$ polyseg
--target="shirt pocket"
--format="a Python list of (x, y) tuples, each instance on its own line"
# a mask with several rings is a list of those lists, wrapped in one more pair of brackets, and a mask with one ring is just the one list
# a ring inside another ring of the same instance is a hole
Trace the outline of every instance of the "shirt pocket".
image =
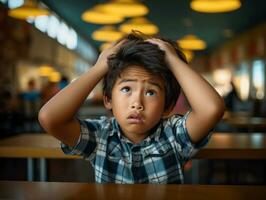
[(113, 162), (120, 163), (124, 161), (127, 162), (129, 162), (129, 157), (130, 157), (128, 153), (124, 152), (123, 151), (120, 145), (118, 143), (117, 145), (108, 147), (107, 152), (107, 158), (108, 160)]
[(159, 157), (163, 158), (165, 156), (170, 153), (172, 148), (170, 144), (166, 142), (162, 143), (159, 143), (152, 145), (147, 148), (146, 147), (143, 151), (143, 154), (144, 158), (153, 157)]
[(117, 160), (121, 159), (122, 155), (121, 148), (119, 144), (118, 144), (114, 146), (113, 145), (111, 146), (109, 145), (107, 149), (107, 158), (110, 160)]

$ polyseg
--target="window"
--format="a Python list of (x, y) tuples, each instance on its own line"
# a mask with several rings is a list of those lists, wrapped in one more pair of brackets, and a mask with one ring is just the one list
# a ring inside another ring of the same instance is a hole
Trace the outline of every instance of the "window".
[(262, 60), (257, 59), (252, 62), (252, 87), (253, 89), (251, 93), (252, 98), (257, 99), (264, 99), (265, 93), (265, 62)]

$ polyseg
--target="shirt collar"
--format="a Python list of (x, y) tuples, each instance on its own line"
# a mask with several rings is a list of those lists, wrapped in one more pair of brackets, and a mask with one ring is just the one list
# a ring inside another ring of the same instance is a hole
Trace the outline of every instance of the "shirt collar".
[(119, 125), (117, 121), (113, 116), (111, 119), (111, 124), (109, 137), (114, 136), (112, 135), (117, 134), (119, 138), (121, 138), (121, 134)]
[(147, 137), (147, 138), (145, 139), (150, 138), (151, 141), (153, 139), (158, 142), (161, 134), (162, 128), (162, 120), (160, 120), (155, 127), (151, 130), (152, 134)]
[[(152, 134), (147, 137), (142, 141), (140, 143), (141, 147), (143, 145), (145, 146), (149, 144), (153, 139), (157, 142), (158, 142), (161, 134), (162, 129), (162, 125), (163, 123), (161, 119), (156, 126), (151, 130)], [(123, 135), (120, 127), (117, 121), (113, 116), (111, 120), (112, 126), (112, 127), (110, 131), (109, 137), (114, 136), (116, 134), (119, 138), (120, 139), (126, 142), (131, 143), (133, 143), (130, 140)]]

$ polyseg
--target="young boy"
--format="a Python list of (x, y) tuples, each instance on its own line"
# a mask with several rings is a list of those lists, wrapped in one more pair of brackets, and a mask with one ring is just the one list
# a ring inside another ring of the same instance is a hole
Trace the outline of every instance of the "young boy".
[[(132, 33), (101, 53), (95, 65), (89, 70), (55, 96), (40, 110), (39, 117), (40, 122), (46, 131), (62, 141), (62, 148), (65, 153), (82, 155), (90, 161), (95, 171), (95, 180), (99, 183), (113, 182), (118, 183), (184, 183), (183, 166), (191, 157), (195, 150), (207, 143), (209, 132), (224, 114), (224, 104), (222, 99), (208, 83), (188, 66), (177, 45), (173, 41), (156, 38), (151, 38), (140, 33)], [(79, 120), (74, 117), (76, 113), (94, 87), (104, 76), (103, 98), (105, 107), (111, 110), (114, 117), (108, 118)], [(180, 91), (180, 85), (191, 106), (191, 111), (183, 116), (178, 115), (168, 116), (175, 104)]]

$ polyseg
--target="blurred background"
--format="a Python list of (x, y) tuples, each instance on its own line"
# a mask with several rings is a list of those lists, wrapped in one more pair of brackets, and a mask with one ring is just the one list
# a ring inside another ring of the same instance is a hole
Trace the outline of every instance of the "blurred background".
[[(0, 138), (4, 139), (25, 133), (40, 134), (45, 132), (38, 123), (37, 116), (39, 108), (59, 91), (80, 75), (92, 67), (101, 51), (111, 43), (133, 30), (138, 30), (149, 35), (159, 35), (176, 41), (182, 48), (191, 67), (201, 74), (219, 93), (224, 98), (226, 105), (226, 112), (223, 118), (214, 129), (215, 132), (224, 132), (232, 134), (245, 133), (249, 134), (266, 132), (265, 70), (266, 46), (266, 2), (262, 0), (172, 0), (163, 1), (157, 0), (74, 0), (0, 0)], [(248, 165), (246, 160), (229, 162), (225, 159), (214, 162), (202, 162), (202, 166), (211, 165), (212, 175), (203, 172), (200, 180), (204, 183), (222, 183), (265, 184), (266, 165), (265, 160), (255, 161), (245, 167), (244, 173), (240, 168)], [(50, 169), (49, 180), (56, 180), (93, 181), (91, 173), (87, 168), (89, 164), (79, 160), (72, 161), (58, 160), (50, 160), (48, 167)], [(100, 82), (81, 108), (78, 114), (80, 118), (98, 117), (102, 115), (108, 115), (102, 104), (101, 82)], [(0, 179), (26, 179), (26, 175), (22, 170), (27, 166), (26, 162), (19, 159), (0, 158), (2, 167)], [(189, 108), (185, 96), (181, 95), (173, 112), (184, 114)], [(73, 173), (76, 169), (80, 169), (83, 174), (86, 170), (87, 176)], [(240, 170), (240, 175), (231, 179), (230, 174)], [(66, 166), (64, 176), (56, 173), (63, 169), (59, 166)], [(256, 142), (266, 144), (262, 137), (255, 137)], [(21, 170), (14, 174), (15, 165), (21, 166)], [(187, 165), (189, 180), (191, 165)]]

